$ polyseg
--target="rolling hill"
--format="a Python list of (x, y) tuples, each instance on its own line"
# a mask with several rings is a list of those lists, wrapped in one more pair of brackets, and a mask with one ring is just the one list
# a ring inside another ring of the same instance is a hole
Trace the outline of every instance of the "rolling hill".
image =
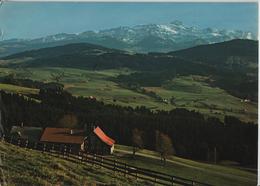
[[(210, 64), (217, 66), (218, 66), (222, 65), (227, 67), (231, 65), (240, 65), (244, 67), (246, 67), (244, 65), (252, 66), (253, 68), (253, 64), (257, 64), (258, 58), (258, 43), (257, 41), (249, 40), (239, 40), (239, 39), (208, 45), (202, 45), (196, 46), (191, 48), (167, 53), (174, 56), (178, 56), (184, 58)], [(235, 57), (239, 57), (240, 58), (236, 62)], [(231, 64), (227, 63), (229, 62), (234, 62)], [(233, 58), (233, 61), (230, 60)], [(241, 64), (238, 63), (240, 62)]]
[(219, 87), (226, 90), (233, 95), (237, 96), (237, 97), (250, 99), (256, 101), (258, 96), (257, 92), (258, 82), (258, 42), (250, 40), (235, 40), (231, 41), (209, 45), (205, 45), (199, 46), (192, 48), (169, 53), (169, 54), (191, 60), (210, 65), (215, 67), (217, 76), (215, 76), (214, 80), (211, 84)]
[[(244, 120), (256, 121), (257, 99), (257, 84), (258, 80), (257, 75), (257, 47), (257, 42), (250, 40), (233, 40), (226, 42), (208, 45), (203, 45), (188, 49), (167, 53), (162, 53), (136, 54), (85, 43), (78, 43), (23, 52), (5, 57), (0, 59), (1, 73), (1, 77), (7, 77), (11, 74), (23, 79), (27, 78), (39, 81), (57, 81), (51, 78), (54, 75), (64, 74), (60, 82), (65, 85), (66, 89), (75, 95), (88, 96), (95, 96), (106, 103), (136, 106), (144, 105), (155, 110), (165, 109), (169, 110), (176, 107), (187, 108), (191, 110), (198, 110), (203, 113), (222, 117), (224, 115), (229, 114), (234, 115)], [(215, 96), (221, 93), (224, 102), (229, 104), (226, 105)], [(244, 100), (250, 101), (244, 104)]]
[[(147, 54), (131, 53), (119, 50), (107, 48), (102, 46), (85, 43), (74, 43), (62, 46), (53, 47), (27, 51), (1, 58), (1, 62), (0, 64), (10, 66), (10, 64), (17, 62), (17, 66), (22, 66), (24, 65), (30, 67), (31, 65), (46, 66), (50, 65), (63, 66), (69, 65), (67, 60), (56, 62), (53, 60), (53, 64), (45, 62), (48, 60), (68, 57), (72, 58), (76, 62), (81, 60), (81, 67), (88, 67), (89, 63), (95, 63), (95, 65), (99, 65), (99, 63), (110, 63), (112, 57), (114, 63), (110, 66), (104, 65), (103, 69), (110, 68), (129, 67), (138, 70), (149, 70), (153, 67), (158, 69), (161, 65), (165, 69), (165, 64), (169, 65), (168, 68), (174, 67), (176, 63), (180, 62), (184, 65), (200, 64), (209, 65), (215, 67), (217, 66), (219, 71), (225, 67), (234, 70), (238, 70), (238, 67), (243, 68), (247, 67), (257, 69), (258, 51), (258, 42), (251, 40), (232, 40), (230, 41), (207, 45), (200, 45), (192, 48), (166, 53), (151, 53)], [(41, 61), (43, 64), (37, 61), (35, 60)], [(83, 61), (84, 58), (87, 61)], [(150, 63), (147, 63), (148, 59)]]

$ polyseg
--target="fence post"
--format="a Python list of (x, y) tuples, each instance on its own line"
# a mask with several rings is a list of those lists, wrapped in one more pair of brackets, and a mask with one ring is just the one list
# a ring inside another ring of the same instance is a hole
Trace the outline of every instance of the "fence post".
[(52, 146), (52, 150), (51, 148), (53, 154), (54, 150), (54, 143)]
[(116, 171), (116, 165), (115, 158), (113, 162), (114, 166), (113, 168), (114, 170), (114, 175)]
[(127, 171), (127, 167), (125, 162), (124, 167), (125, 171), (124, 172), (124, 177), (126, 177)]
[(101, 156), (101, 170), (103, 167), (103, 160), (104, 162), (103, 156)]
[(86, 158), (87, 164), (91, 165), (90, 158), (92, 156), (87, 153), (86, 154)]
[(37, 149), (37, 145), (38, 145), (36, 141), (34, 144), (33, 150), (34, 148), (36, 150)]
[(70, 145), (69, 154), (69, 156), (72, 152), (72, 149)]
[(29, 143), (28, 139), (26, 139), (25, 146), (26, 149), (28, 147), (28, 143)]
[(67, 145), (66, 147), (66, 145), (64, 146), (63, 157), (66, 158)]
[(89, 164), (90, 166), (89, 160), (87, 152), (85, 155), (85, 159), (87, 163), (87, 166)]
[(60, 149), (59, 147), (59, 156), (62, 156), (62, 145), (59, 145)]
[(46, 144), (44, 142), (43, 149), (43, 154), (45, 152), (46, 148)]
[(79, 157), (77, 158), (80, 163), (80, 152), (79, 150), (77, 156)]
[(17, 144), (20, 148), (20, 141), (21, 143), (20, 139), (18, 139)]
[(2, 141), (5, 141), (5, 135), (3, 134), (1, 138)]
[(94, 166), (95, 157), (95, 153), (92, 158), (92, 166)]

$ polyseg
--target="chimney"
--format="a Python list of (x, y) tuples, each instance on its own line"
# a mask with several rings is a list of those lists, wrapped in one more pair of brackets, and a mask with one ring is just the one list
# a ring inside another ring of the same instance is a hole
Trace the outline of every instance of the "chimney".
[(91, 132), (93, 130), (95, 130), (95, 128), (96, 128), (94, 123), (92, 123), (90, 124), (90, 128)]

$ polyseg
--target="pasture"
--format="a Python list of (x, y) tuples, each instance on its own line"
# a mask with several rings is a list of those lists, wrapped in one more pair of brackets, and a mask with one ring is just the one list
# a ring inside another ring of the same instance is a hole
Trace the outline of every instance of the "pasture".
[[(128, 69), (117, 69), (97, 71), (67, 68), (59, 68), (50, 67), (46, 68), (18, 68), (14, 69), (8, 68), (0, 68), (0, 76), (6, 76), (11, 74), (17, 78), (25, 78), (45, 82), (49, 82), (56, 81), (52, 78), (61, 74), (63, 74), (59, 82), (63, 84), (66, 90), (76, 96), (83, 96), (85, 97), (92, 96), (97, 98), (97, 100), (102, 101), (107, 104), (118, 104), (118, 105), (135, 107), (140, 106), (144, 106), (155, 111), (158, 110), (170, 110), (176, 108), (185, 108), (189, 110), (194, 110), (206, 114), (206, 116), (214, 116), (223, 120), (225, 115), (231, 115), (239, 118), (244, 121), (257, 121), (257, 103), (250, 102), (246, 102), (229, 94), (225, 91), (219, 88), (209, 86), (206, 82), (207, 77), (195, 76), (181, 76), (166, 82), (160, 87), (143, 87), (145, 90), (154, 92), (161, 97), (164, 101), (159, 101), (149, 95), (145, 94), (119, 86), (119, 85), (111, 79), (121, 74), (128, 74), (134, 72)], [(12, 85), (0, 84), (0, 89), (12, 92), (17, 92), (23, 94), (36, 94), (39, 90), (29, 88), (16, 86)]]
[(127, 146), (116, 145), (115, 150), (115, 155), (118, 160), (132, 165), (146, 168), (148, 167), (152, 170), (174, 175), (210, 184), (217, 186), (221, 186), (225, 185), (232, 186), (250, 186), (256, 185), (257, 181), (257, 177), (256, 173), (246, 171), (239, 167), (225, 166), (218, 164), (212, 164), (190, 160), (174, 156), (170, 156), (168, 157), (166, 165), (164, 165), (160, 162), (160, 158), (158, 153), (143, 149), (138, 151), (134, 160), (132, 154), (132, 148)]

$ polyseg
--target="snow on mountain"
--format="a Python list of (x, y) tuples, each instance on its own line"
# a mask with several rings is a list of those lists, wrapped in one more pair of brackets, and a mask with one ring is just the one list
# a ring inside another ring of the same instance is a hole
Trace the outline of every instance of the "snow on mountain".
[[(179, 21), (174, 21), (168, 24), (154, 24), (138, 25), (131, 27), (124, 26), (108, 29), (96, 31), (87, 31), (82, 33), (70, 34), (62, 33), (41, 38), (29, 40), (23, 40), (23, 42), (28, 44), (32, 49), (36, 44), (39, 49), (43, 44), (44, 47), (76, 42), (87, 42), (113, 48), (138, 52), (149, 52), (153, 51), (158, 52), (165, 52), (177, 50), (191, 47), (202, 44), (207, 44), (221, 42), (236, 39), (251, 39), (256, 40), (257, 38), (253, 33), (237, 30), (223, 30), (212, 28), (207, 28), (203, 29), (195, 27), (190, 27)], [(8, 40), (2, 42), (8, 43)], [(34, 46), (30, 45), (34, 44)]]

